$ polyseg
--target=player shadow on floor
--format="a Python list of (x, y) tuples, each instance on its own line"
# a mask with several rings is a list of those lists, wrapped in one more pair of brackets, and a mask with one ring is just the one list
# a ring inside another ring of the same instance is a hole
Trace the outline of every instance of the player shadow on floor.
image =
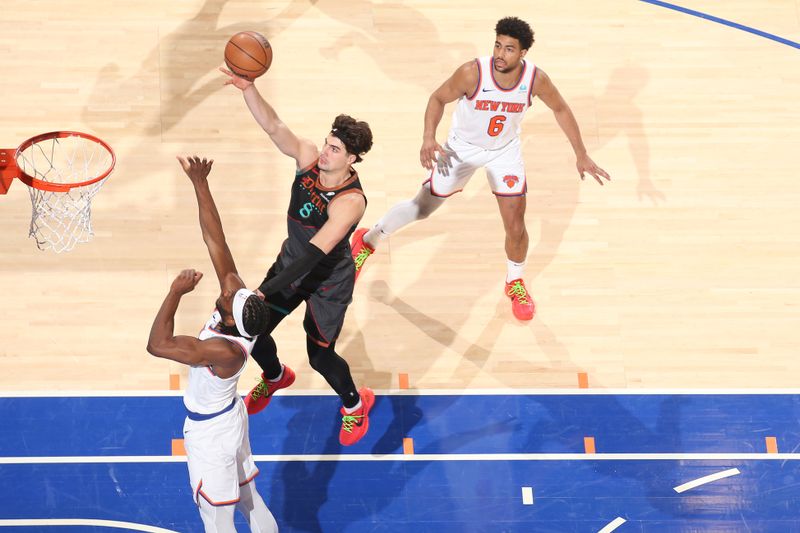
[[(459, 65), (475, 57), (476, 47), (474, 43), (465, 41), (445, 42), (433, 21), (404, 2), (394, 0), (378, 3), (367, 0), (352, 0), (344, 3), (334, 0), (319, 0), (316, 4), (316, 9), (348, 27), (348, 33), (340, 36), (328, 46), (320, 49), (322, 55), (331, 60), (338, 61), (342, 53), (351, 48), (357, 49), (373, 59), (375, 65), (388, 77), (397, 82), (414, 84), (432, 90), (438, 82), (429, 72), (454, 72)], [(416, 59), (408, 57), (409, 38), (424, 42), (417, 45), (436, 52)], [(487, 34), (492, 31), (493, 22), (487, 22)], [(424, 68), (415, 66), (424, 64)]]
[[(274, 511), (282, 532), (285, 526), (291, 531), (301, 531), (311, 533), (321, 533), (326, 530), (321, 523), (319, 513), (329, 499), (329, 485), (339, 465), (339, 461), (283, 461), (271, 479), (271, 492), (275, 506)], [(297, 435), (311, 431), (320, 432), (327, 431), (329, 435), (325, 444), (325, 450), (336, 450), (341, 449), (338, 439), (339, 421), (335, 416), (330, 417), (329, 427), (322, 427), (318, 424), (311, 428), (307, 426), (307, 417), (298, 412), (287, 421), (288, 435)], [(289, 455), (296, 453), (296, 447), (292, 447), (292, 442), (296, 442), (296, 437), (289, 437), (284, 444), (283, 453)]]
[[(83, 109), (83, 121), (101, 136), (130, 135), (132, 125), (144, 135), (161, 137), (172, 129), (189, 113), (214, 93), (224, 88), (222, 76), (217, 76), (196, 86), (199, 80), (216, 70), (223, 62), (223, 51), (227, 39), (240, 31), (257, 30), (273, 38), (284, 31), (314, 4), (315, 0), (294, 0), (273, 17), (242, 21), (218, 27), (220, 15), (229, 0), (205, 0), (199, 11), (191, 18), (180, 23), (177, 28), (163, 36), (143, 61), (138, 72), (127, 78), (119, 76), (119, 67), (113, 63), (107, 64), (99, 73), (90, 97)], [(158, 79), (159, 104), (157, 116), (142, 116), (136, 101), (130, 102), (130, 94), (138, 94), (145, 100), (143, 82), (152, 77)], [(118, 94), (123, 95), (125, 101), (117, 98)], [(120, 114), (120, 109), (128, 110)]]

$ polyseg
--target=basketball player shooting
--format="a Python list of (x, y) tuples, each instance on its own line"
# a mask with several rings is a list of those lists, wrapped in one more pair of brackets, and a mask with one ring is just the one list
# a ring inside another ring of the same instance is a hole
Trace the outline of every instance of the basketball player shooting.
[(305, 301), (306, 309), (304, 323), (309, 364), (323, 376), (342, 401), (339, 441), (344, 446), (355, 444), (366, 434), (369, 426), (369, 412), (375, 402), (372, 390), (365, 387), (357, 391), (347, 362), (335, 350), (336, 340), (342, 328), (347, 308), (351, 302), (355, 279), (355, 270), (348, 239), (366, 210), (366, 201), (357, 172), (352, 167), (372, 147), (372, 134), (368, 124), (345, 115), (336, 116), (321, 150), (311, 141), (295, 135), (260, 94), (253, 82), (235, 75), (229, 69), (219, 68), (228, 78), (225, 83), (240, 89), (252, 115), (281, 152), (295, 160), (297, 169), (292, 183), (290, 203), (287, 216), (288, 235), (277, 258), (259, 288), (271, 310), (267, 332), (256, 341), (252, 354), (263, 370), (261, 379), (245, 400), (249, 414), (255, 414), (267, 406), (273, 393), (292, 384), (295, 379), (294, 371), (279, 362), (276, 345), (270, 334), (282, 319)]
[[(533, 42), (533, 31), (527, 23), (515, 17), (498, 20), (493, 55), (475, 59), (464, 64), (430, 96), (424, 118), (424, 130), (420, 158), (421, 165), (431, 172), (416, 197), (393, 206), (372, 229), (359, 229), (353, 234), (352, 250), (358, 276), (366, 260), (383, 240), (409, 223), (426, 218), (443, 204), (446, 198), (462, 190), (477, 168), (484, 167), (492, 190), (496, 198), (505, 230), (505, 249), (507, 256), (506, 296), (510, 298), (514, 316), (520, 320), (531, 320), (535, 312), (534, 302), (524, 284), (523, 277), (529, 241), (524, 219), (527, 187), (519, 137), (523, 116), (532, 104), (533, 97), (538, 97), (553, 111), (556, 121), (570, 142), (577, 158), (576, 165), (581, 180), (588, 173), (600, 184), (610, 176), (591, 160), (583, 143), (577, 122), (571, 110), (550, 79), (543, 71), (524, 59)], [(436, 140), (436, 130), (442, 118), (445, 104), (458, 100), (447, 141), (443, 148)]]
[(183, 430), (191, 486), (206, 532), (234, 532), (234, 507), (242, 513), (253, 531), (277, 533), (278, 529), (274, 518), (256, 489), (254, 477), (259, 473), (251, 452), (248, 430), (248, 418), (244, 404), (237, 392), (237, 385), (257, 336), (264, 331), (268, 322), (269, 312), (261, 298), (247, 288), (238, 274), (231, 252), (226, 242), (219, 214), (206, 180), (214, 161), (195, 157), (177, 158), (193, 185), (198, 204), (200, 225), (220, 286), (220, 291), (215, 310), (198, 337), (174, 335), (174, 318), (182, 296), (192, 291), (202, 279), (202, 274), (192, 269), (183, 270), (175, 279), (151, 327), (147, 349), (154, 356), (173, 360), (190, 366), (184, 401), (187, 412)]

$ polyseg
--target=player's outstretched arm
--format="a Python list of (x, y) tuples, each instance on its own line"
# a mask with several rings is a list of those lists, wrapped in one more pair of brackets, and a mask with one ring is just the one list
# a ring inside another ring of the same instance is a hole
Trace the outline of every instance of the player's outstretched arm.
[(424, 120), (423, 142), (420, 152), (420, 162), (426, 169), (431, 170), (436, 161), (437, 151), (442, 157), (446, 157), (445, 152), (436, 140), (436, 131), (443, 116), (444, 109), (446, 104), (452, 102), (465, 95), (470, 96), (477, 87), (479, 79), (479, 71), (476, 61), (471, 61), (462, 65), (438, 88), (431, 94), (425, 111)]
[(610, 180), (609, 174), (604, 170), (595, 164), (593, 160), (589, 157), (581, 136), (578, 124), (570, 108), (547, 74), (538, 68), (534, 85), (533, 94), (541, 99), (553, 112), (557, 122), (571, 144), (577, 158), (576, 165), (581, 180), (585, 178), (584, 173), (588, 173), (593, 176), (596, 181), (602, 185), (604, 184), (603, 179)]
[[(152, 324), (148, 340), (147, 351), (154, 356), (167, 359), (194, 366), (207, 365), (227, 367), (231, 365), (235, 373), (237, 361), (237, 356), (241, 359), (241, 353), (236, 350), (231, 350), (228, 342), (221, 342), (201, 341), (194, 337), (180, 335), (174, 336), (174, 319), (181, 297), (194, 289), (201, 279), (203, 274), (192, 269), (185, 269), (174, 280)], [(237, 364), (241, 367), (241, 360)]]
[(199, 221), (204, 241), (207, 247), (221, 287), (228, 274), (237, 274), (235, 263), (226, 241), (220, 217), (208, 184), (207, 177), (212, 167), (213, 160), (201, 159), (197, 156), (184, 157), (178, 156), (177, 158), (186, 174), (189, 178), (194, 188), (197, 200), (199, 213)]
[(317, 156), (317, 147), (309, 140), (296, 136), (280, 118), (272, 106), (262, 96), (253, 82), (237, 76), (227, 69), (220, 66), (220, 71), (227, 75), (226, 85), (231, 85), (241, 90), (248, 108), (256, 121), (269, 136), (272, 141), (281, 152), (297, 161), (298, 168), (303, 168), (315, 160)]

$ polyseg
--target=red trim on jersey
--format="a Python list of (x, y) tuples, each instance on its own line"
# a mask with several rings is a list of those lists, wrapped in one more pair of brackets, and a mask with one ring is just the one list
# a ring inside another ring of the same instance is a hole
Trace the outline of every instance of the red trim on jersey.
[(318, 164), (319, 158), (317, 158), (314, 162), (307, 166), (303, 168), (296, 171), (296, 177), (298, 177), (301, 175), (306, 173), (314, 168)]
[(516, 89), (520, 84), (524, 76), (527, 64), (523, 59), (522, 61), (522, 69), (518, 79), (512, 87), (507, 89), (500, 86), (495, 78), (494, 73), (495, 70), (494, 65), (494, 59), (492, 56), (491, 61), (491, 74), (492, 80), (496, 88), (504, 92), (510, 92)]
[(528, 93), (528, 107), (532, 107), (532, 94), (536, 76), (538, 69), (534, 64), (533, 71), (533, 73), (531, 79), (530, 85)]
[(336, 187), (332, 188), (325, 187), (321, 184), (319, 175), (315, 181), (315, 186), (319, 189), (326, 192), (337, 191), (346, 186), (350, 184), (358, 178), (357, 172), (351, 167), (349, 169), (350, 173), (350, 177), (342, 183)]
[(347, 194), (352, 193), (357, 193), (364, 197), (366, 203), (366, 196), (362, 189), (352, 188), (354, 189), (349, 189), (338, 194), (333, 197), (328, 203), (328, 210), (336, 199)]
[(473, 100), (478, 93), (482, 85), (482, 71), (479, 58), (476, 58), (475, 60), (478, 70), (479, 77), (477, 85), (474, 91), (471, 95), (466, 98), (469, 100)]
[(257, 468), (255, 472), (255, 473), (244, 481), (239, 483), (239, 485), (240, 487), (249, 483), (258, 475), (259, 475), (260, 472)]
[(241, 500), (237, 497), (236, 499), (225, 502), (215, 502), (208, 497), (202, 490), (202, 485), (203, 483), (202, 478), (195, 492), (195, 498), (197, 503), (199, 504), (199, 496), (203, 496), (203, 497), (210, 505), (215, 506), (220, 506), (236, 504)]

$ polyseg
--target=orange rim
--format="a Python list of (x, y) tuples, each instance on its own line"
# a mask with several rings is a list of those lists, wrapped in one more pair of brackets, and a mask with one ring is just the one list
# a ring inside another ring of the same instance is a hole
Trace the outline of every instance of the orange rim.
[(66, 184), (49, 182), (38, 179), (30, 175), (19, 169), (20, 174), (19, 179), (29, 186), (41, 190), (53, 192), (67, 192), (74, 188), (90, 185), (106, 178), (114, 169), (116, 158), (114, 151), (106, 142), (93, 135), (74, 131), (55, 131), (37, 135), (23, 142), (17, 149), (15, 153), (15, 160), (17, 160), (20, 153), (37, 143), (46, 140), (76, 136), (98, 143), (111, 154), (111, 162), (109, 168), (100, 175), (87, 181)]

